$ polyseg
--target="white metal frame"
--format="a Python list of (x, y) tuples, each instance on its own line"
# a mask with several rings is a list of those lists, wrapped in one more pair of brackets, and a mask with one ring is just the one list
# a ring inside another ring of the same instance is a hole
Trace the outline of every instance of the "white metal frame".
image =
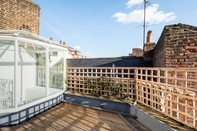
[[(13, 112), (17, 112), (18, 111), (34, 105), (39, 103), (50, 99), (58, 96), (64, 92), (65, 86), (65, 82), (63, 82), (64, 84), (64, 88), (61, 92), (51, 95), (49, 95), (49, 68), (46, 68), (46, 78), (45, 76), (46, 82), (46, 97), (19, 107), (18, 105), (19, 99), (18, 95), (16, 94), (19, 94), (17, 89), (19, 83), (16, 78), (17, 78), (18, 74), (18, 57), (17, 59), (18, 53), (18, 42), (21, 41), (34, 44), (46, 47), (46, 54), (50, 53), (49, 52), (49, 48), (54, 48), (60, 50), (62, 50), (64, 55), (63, 57), (64, 61), (64, 67), (63, 80), (65, 80), (66, 76), (66, 61), (66, 53), (70, 47), (66, 46), (59, 45), (56, 43), (47, 39), (34, 34), (30, 33), (26, 31), (22, 30), (16, 31), (18, 30), (10, 31), (4, 31), (0, 30), (0, 40), (9, 40), (14, 41), (14, 104), (15, 104), (14, 108), (6, 109), (0, 109), (0, 112), (5, 113)], [(22, 32), (23, 33), (29, 34), (34, 37), (36, 37), (36, 39), (33, 39), (21, 37), (18, 35)], [(46, 67), (49, 67), (49, 57), (50, 56), (46, 55)], [(11, 34), (2, 34), (2, 32), (8, 32)], [(14, 35), (11, 35), (12, 34)], [(39, 41), (40, 40), (42, 41)]]

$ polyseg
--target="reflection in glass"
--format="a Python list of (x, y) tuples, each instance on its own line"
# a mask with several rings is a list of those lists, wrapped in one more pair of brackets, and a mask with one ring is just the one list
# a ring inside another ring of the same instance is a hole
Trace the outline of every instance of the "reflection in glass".
[(14, 106), (14, 71), (14, 41), (2, 40), (0, 40), (0, 109), (6, 109), (13, 108)]
[(18, 87), (20, 87), (16, 90), (18, 90), (19, 103), (18, 104), (19, 106), (23, 106), (24, 105), (42, 98), (46, 96), (45, 77), (45, 66), (46, 52), (45, 47), (31, 43), (21, 42), (20, 40), (18, 47), (18, 68), (17, 66), (18, 71), (18, 75), (17, 80), (19, 83)]
[(58, 50), (56, 49), (50, 48), (49, 51), (49, 66), (50, 64), (49, 69), (49, 87), (50, 87), (49, 89), (50, 95), (53, 94), (58, 93), (56, 92), (60, 92), (64, 89), (63, 86), (63, 74), (64, 68), (63, 55), (63, 51)]

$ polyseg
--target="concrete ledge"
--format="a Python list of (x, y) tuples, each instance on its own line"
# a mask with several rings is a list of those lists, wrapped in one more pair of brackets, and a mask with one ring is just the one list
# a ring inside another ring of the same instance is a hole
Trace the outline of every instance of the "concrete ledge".
[(84, 106), (87, 106), (95, 108), (100, 108), (106, 110), (115, 112), (121, 114), (121, 113), (126, 114), (133, 116), (135, 116), (137, 121), (152, 131), (176, 131), (176, 130), (166, 124), (162, 122), (156, 118), (148, 114), (142, 110), (133, 105), (128, 103), (115, 101), (102, 99), (98, 98), (92, 98), (92, 97), (73, 95), (75, 94), (64, 93), (64, 100), (67, 102), (76, 104)]
[(131, 115), (135, 115), (137, 118), (136, 120), (143, 125), (152, 131), (178, 131), (174, 129), (165, 123), (152, 116), (140, 109), (133, 105), (131, 105), (131, 112), (130, 110)]
[(9, 126), (17, 125), (18, 124), (33, 117), (33, 116), (37, 115), (42, 112), (56, 105), (62, 101), (63, 101), (64, 98), (62, 93), (61, 95), (58, 96), (49, 100), (43, 102), (27, 108), (19, 111), (17, 112), (6, 114), (1, 115), (0, 118), (0, 127)]
[(120, 102), (109, 100), (102, 99), (98, 98), (95, 98), (83, 96), (79, 96), (72, 94), (64, 93), (64, 100), (67, 102), (81, 105), (86, 106), (100, 108), (106, 110), (113, 111), (119, 113), (130, 114), (130, 104), (124, 102)]

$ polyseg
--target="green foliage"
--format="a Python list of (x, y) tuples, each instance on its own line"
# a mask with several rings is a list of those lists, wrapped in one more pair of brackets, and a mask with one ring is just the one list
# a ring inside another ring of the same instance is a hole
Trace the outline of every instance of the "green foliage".
[[(109, 99), (111, 97), (116, 97), (119, 93), (123, 92), (127, 92), (127, 90), (122, 90), (122, 87), (127, 87), (127, 86), (125, 83), (124, 85), (120, 83), (116, 83), (116, 81), (111, 78), (106, 77), (102, 76), (98, 78), (96, 78), (86, 77), (84, 80), (84, 84), (86, 88), (91, 89), (90, 91), (90, 95), (100, 97), (102, 96), (101, 92), (102, 88), (104, 90), (106, 90), (106, 92), (109, 92), (104, 96)], [(125, 94), (124, 97), (125, 98), (129, 97)]]
[(87, 88), (92, 89), (90, 95), (99, 97), (99, 93), (97, 93), (99, 88), (97, 86), (96, 88), (96, 83), (94, 79), (95, 78), (86, 77), (84, 80), (84, 84), (85, 84)]

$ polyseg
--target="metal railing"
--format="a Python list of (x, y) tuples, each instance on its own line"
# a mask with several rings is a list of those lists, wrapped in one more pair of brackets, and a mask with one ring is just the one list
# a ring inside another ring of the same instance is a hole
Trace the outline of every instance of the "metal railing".
[(13, 80), (9, 79), (0, 79), (0, 109), (5, 109), (14, 107), (14, 101), (13, 86)]

